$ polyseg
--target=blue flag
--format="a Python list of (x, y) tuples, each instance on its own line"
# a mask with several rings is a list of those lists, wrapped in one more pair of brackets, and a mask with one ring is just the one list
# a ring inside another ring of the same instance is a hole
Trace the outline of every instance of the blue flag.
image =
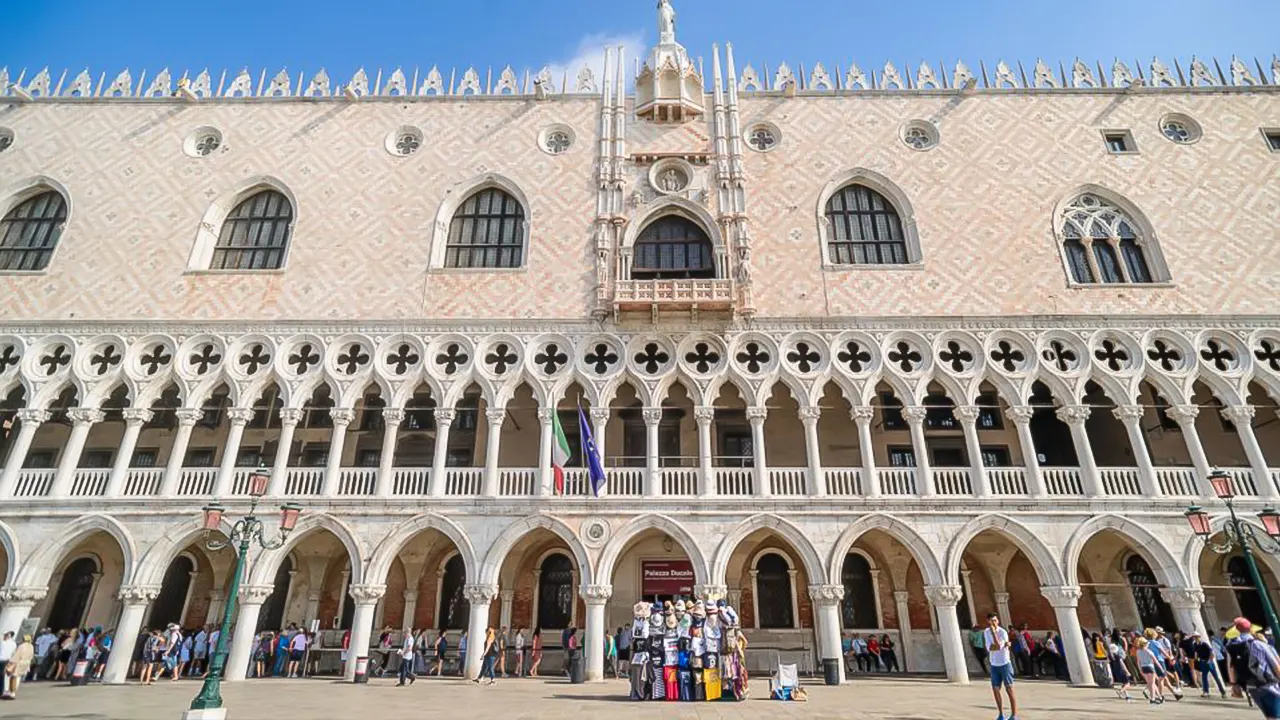
[(580, 432), (581, 450), (587, 465), (590, 484), (594, 496), (600, 497), (603, 491), (606, 480), (606, 476), (600, 455), (592, 434), (591, 426), (579, 404), (578, 411)]

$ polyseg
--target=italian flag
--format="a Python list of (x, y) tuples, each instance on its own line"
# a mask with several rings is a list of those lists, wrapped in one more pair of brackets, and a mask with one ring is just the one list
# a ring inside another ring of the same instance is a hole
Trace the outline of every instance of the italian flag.
[(554, 475), (554, 483), (555, 493), (563, 495), (565, 491), (565, 477), (564, 470), (572, 454), (571, 448), (563, 430), (558, 412), (553, 412), (553, 440), (551, 462)]

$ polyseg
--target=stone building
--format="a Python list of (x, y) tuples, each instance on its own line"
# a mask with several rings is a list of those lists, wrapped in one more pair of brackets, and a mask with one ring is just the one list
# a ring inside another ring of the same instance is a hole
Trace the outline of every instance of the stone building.
[[(962, 629), (990, 611), (1043, 632), (1155, 625), (1201, 628), (1258, 611), (1259, 596), (1235, 556), (1210, 553), (1181, 517), (1187, 504), (1212, 502), (1205, 477), (1214, 466), (1233, 474), (1246, 516), (1279, 496), (1280, 298), (1280, 61), (1131, 65), (895, 67), (743, 65), (728, 45), (694, 58), (677, 42), (670, 4), (662, 2), (660, 43), (638, 62), (608, 49), (603, 73), (392, 71), (336, 84), (326, 75), (94, 75), (0, 74), (0, 407), (5, 429), (0, 494), (0, 626), (100, 624), (119, 628), (108, 679), (119, 683), (138, 627), (176, 620), (190, 627), (219, 619), (235, 556), (206, 549), (199, 509), (213, 497), (244, 513), (250, 472), (262, 465), (271, 476), (266, 505), (297, 500), (306, 511), (284, 546), (249, 556), (237, 617), (240, 629), (317, 621), (367, 647), (373, 627), (543, 627), (586, 626), (589, 678), (601, 677), (600, 631), (622, 625), (636, 599), (691, 590), (739, 606), (757, 667), (779, 653), (813, 668), (849, 632), (889, 634), (908, 668), (967, 680)], [(577, 451), (558, 495), (549, 461), (556, 418), (576, 448), (581, 405), (608, 465), (604, 496), (592, 498)], [(250, 633), (236, 632), (229, 675), (243, 678)], [(1090, 677), (1083, 644), (1067, 642), (1073, 680)]]

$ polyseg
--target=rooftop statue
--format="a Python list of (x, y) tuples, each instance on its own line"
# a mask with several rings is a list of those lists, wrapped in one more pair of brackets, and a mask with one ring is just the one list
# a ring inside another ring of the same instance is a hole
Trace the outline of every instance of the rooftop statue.
[(658, 22), (660, 37), (659, 44), (674, 44), (676, 41), (676, 30), (675, 26), (676, 18), (676, 11), (669, 0), (659, 0), (658, 9)]

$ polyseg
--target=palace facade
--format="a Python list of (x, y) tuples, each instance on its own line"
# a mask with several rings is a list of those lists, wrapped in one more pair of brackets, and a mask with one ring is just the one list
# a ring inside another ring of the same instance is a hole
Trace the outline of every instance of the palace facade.
[[(5, 426), (0, 494), (0, 627), (96, 625), (118, 628), (107, 680), (122, 682), (139, 628), (220, 620), (235, 555), (206, 549), (200, 507), (219, 498), (236, 518), (249, 507), (248, 476), (261, 466), (271, 475), (265, 507), (296, 500), (305, 512), (284, 546), (247, 557), (229, 677), (243, 679), (252, 629), (315, 621), (367, 648), (378, 628), (542, 627), (552, 648), (565, 626), (585, 626), (589, 679), (602, 677), (601, 632), (624, 624), (637, 598), (697, 592), (738, 606), (757, 668), (791, 657), (809, 669), (837, 653), (842, 632), (889, 634), (909, 669), (967, 681), (966, 628), (988, 613), (1072, 638), (1103, 627), (1212, 628), (1260, 606), (1239, 556), (1209, 552), (1181, 516), (1188, 504), (1216, 505), (1205, 478), (1214, 467), (1232, 474), (1246, 516), (1279, 499), (1280, 467), (1280, 61), (1131, 65), (897, 67), (747, 66), (726, 46), (692, 58), (665, 24), (658, 45), (636, 63), (610, 48), (602, 72), (362, 72), (340, 85), (324, 74), (77, 76), (0, 72), (0, 411)], [(575, 450), (563, 495), (552, 486), (552, 438), (557, 417), (576, 449), (581, 406), (607, 462), (606, 492), (593, 498)], [(1092, 677), (1083, 643), (1065, 643), (1074, 682)], [(1264, 557), (1268, 583), (1280, 567)]]

